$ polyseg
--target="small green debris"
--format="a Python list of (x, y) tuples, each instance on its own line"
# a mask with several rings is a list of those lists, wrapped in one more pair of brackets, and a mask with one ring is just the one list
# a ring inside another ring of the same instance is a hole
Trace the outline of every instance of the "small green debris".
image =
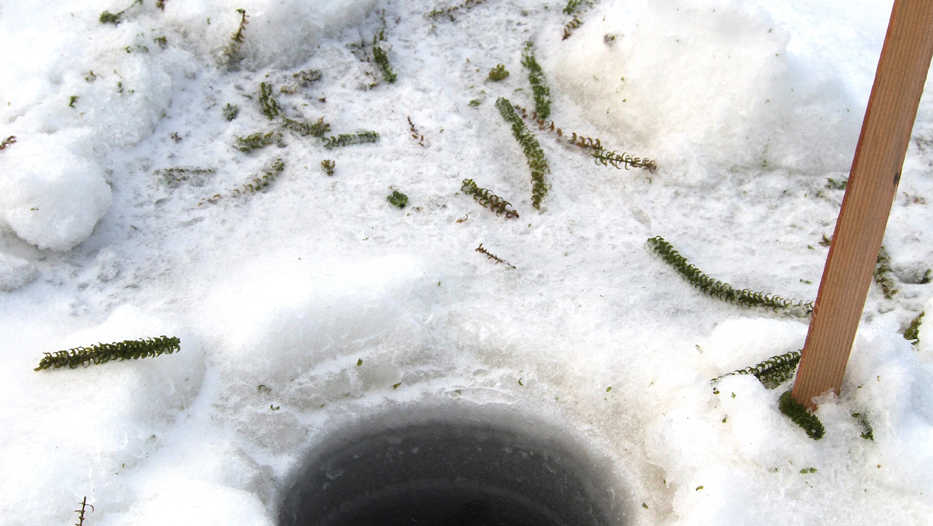
[(649, 506), (644, 502), (643, 501), (642, 506), (645, 509), (649, 509)]
[(500, 63), (490, 70), (488, 76), (488, 80), (496, 82), (502, 81), (508, 77), (510, 73), (506, 69), (504, 65)]
[(359, 358), (356, 363), (356, 366), (359, 367), (363, 365), (363, 360), (360, 358)]
[(261, 109), (264, 115), (271, 120), (278, 116), (280, 112), (280, 106), (272, 95), (273, 91), (272, 85), (264, 82), (260, 82), (259, 99)]
[(102, 12), (99, 18), (99, 23), (104, 24), (108, 24), (118, 25), (122, 21), (121, 18), (128, 10), (137, 5), (142, 5), (142, 0), (133, 0), (135, 1), (126, 8), (116, 13), (112, 13), (106, 10)]
[(487, 256), (487, 258), (499, 264), (504, 264), (511, 269), (516, 270), (516, 267), (510, 263), (489, 252), (483, 245), (481, 242), (475, 250), (475, 251)]
[(335, 160), (321, 160), (321, 166), (325, 173), (329, 176), (333, 176), (335, 168)]
[(235, 197), (242, 195), (254, 193), (261, 191), (272, 185), (278, 177), (284, 170), (284, 161), (278, 157), (262, 170), (261, 174), (253, 177), (251, 181), (233, 190), (231, 194)]
[(75, 104), (76, 104), (80, 97), (76, 95), (72, 95), (69, 99), (68, 107), (73, 108), (75, 108)]
[(453, 14), (458, 11), (472, 8), (485, 2), (487, 0), (465, 0), (461, 3), (447, 8), (433, 9), (425, 15), (429, 18), (435, 18), (446, 15), (450, 21), (455, 21)]
[[(239, 8), (235, 10), (241, 16), (237, 31), (231, 35), (231, 40), (222, 52), (223, 62), (229, 69), (235, 69), (243, 59), (241, 51), (242, 45), (245, 40), (245, 29), (248, 23), (248, 18), (245, 9)], [(208, 18), (208, 24), (210, 24), (210, 18)]]
[(168, 45), (166, 36), (158, 36), (153, 38), (153, 40), (161, 49), (165, 49)]
[(917, 284), (929, 284), (933, 278), (933, 269), (927, 269), (924, 274), (920, 279)]
[(919, 331), (925, 311), (921, 312), (914, 318), (912, 320), (907, 328), (904, 332), (904, 338), (915, 345), (919, 343)]
[(477, 107), (481, 105), (482, 101), (479, 99), (473, 99), (469, 101), (469, 105), (472, 107)]
[(1, 142), (0, 143), (0, 151), (4, 150), (9, 146), (15, 143), (16, 143), (16, 137), (12, 135), (6, 138)]
[(270, 404), (270, 406), (269, 406), (272, 411), (276, 411), (280, 410), (280, 406), (276, 405)]
[(267, 394), (271, 393), (272, 389), (267, 386), (263, 384), (259, 384), (257, 387), (257, 392), (264, 393), (262, 394)]
[(183, 167), (173, 167), (154, 170), (154, 173), (161, 181), (165, 185), (171, 188), (176, 188), (182, 184), (189, 183), (195, 186), (202, 186), (207, 178), (214, 175), (217, 171), (213, 168)]
[(398, 389), (402, 384), (402, 382), (399, 382), (392, 385), (393, 390)]
[(612, 386), (608, 386), (606, 389), (606, 393), (611, 392), (612, 388)]
[(232, 104), (226, 103), (222, 110), (224, 118), (228, 121), (234, 120), (238, 116), (239, 110), (239, 106)]
[(377, 142), (379, 138), (379, 134), (374, 131), (362, 131), (354, 134), (342, 134), (335, 136), (331, 136), (324, 139), (324, 147), (330, 149), (337, 147), (341, 147), (366, 143), (373, 143)]
[(817, 468), (813, 467), (807, 467), (800, 470), (801, 475), (802, 474), (812, 474), (817, 472)]
[(804, 429), (808, 436), (814, 440), (818, 440), (822, 438), (825, 432), (824, 428), (818, 417), (812, 414), (802, 405), (792, 398), (791, 391), (788, 391), (781, 395), (779, 402), (779, 407), (781, 412), (799, 426)]
[(374, 43), (373, 48), (373, 54), (375, 62), (379, 67), (385, 80), (390, 83), (394, 83), (397, 78), (397, 74), (393, 71), (389, 62), (387, 53), (378, 45)]
[(881, 287), (883, 294), (886, 299), (892, 299), (898, 291), (894, 282), (891, 278), (892, 269), (890, 265), (890, 258), (884, 246), (882, 246), (879, 251), (876, 267), (873, 276), (876, 283)]
[(394, 189), (391, 194), (387, 196), (387, 201), (394, 206), (398, 207), (399, 209), (403, 209), (407, 205), (408, 201), (408, 196)]
[[(793, 377), (802, 354), (798, 351), (793, 351), (781, 355), (773, 356), (753, 366), (731, 372), (713, 379), (712, 382), (717, 382), (726, 376), (735, 375), (753, 375), (768, 389), (774, 389)], [(736, 398), (733, 392), (731, 397)]]
[(524, 384), (521, 378), (519, 378), (517, 382), (519, 386), (524, 386)]
[(278, 132), (266, 132), (268, 133), (257, 132), (244, 137), (237, 137), (236, 142), (234, 147), (238, 150), (245, 153), (249, 153), (255, 150), (263, 148), (272, 144), (284, 145), (282, 134)]
[(700, 491), (704, 489), (704, 486), (702, 485), (695, 487), (695, 491)]
[(824, 234), (822, 234), (822, 238), (819, 242), (820, 245), (824, 247), (828, 247), (831, 245), (832, 239), (828, 237)]
[(864, 439), (874, 441), (873, 429), (865, 414), (858, 412), (854, 412), (850, 414), (861, 425), (862, 431), (859, 436)]
[(843, 179), (839, 181), (832, 178), (827, 178), (826, 189), (839, 190), (845, 190), (847, 185), (847, 179)]
[(315, 82), (321, 79), (324, 76), (320, 70), (312, 69), (299, 71), (291, 76), (298, 82), (301, 87), (309, 87)]
[(91, 70), (89, 70), (87, 74), (84, 76), (84, 80), (89, 83), (95, 82), (98, 77), (98, 75)]
[(468, 178), (463, 180), (461, 188), (462, 192), (472, 196), (478, 203), (499, 215), (505, 215), (506, 218), (519, 218), (518, 212), (510, 208), (511, 204), (507, 201), (485, 188), (478, 187), (474, 181)]

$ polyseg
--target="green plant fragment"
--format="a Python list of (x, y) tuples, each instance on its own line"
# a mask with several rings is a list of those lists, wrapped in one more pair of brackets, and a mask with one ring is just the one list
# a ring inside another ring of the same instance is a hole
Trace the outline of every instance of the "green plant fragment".
[(329, 176), (333, 176), (335, 169), (335, 160), (321, 160), (321, 166), (325, 173)]
[(283, 118), (283, 127), (297, 133), (302, 136), (311, 136), (319, 138), (323, 137), (330, 129), (330, 125), (324, 121), (323, 116), (314, 122), (304, 121), (299, 121), (287, 118)]
[(496, 82), (501, 81), (507, 78), (510, 73), (505, 68), (504, 64), (498, 64), (490, 70), (488, 76), (488, 80)]
[(873, 274), (874, 281), (881, 287), (883, 294), (886, 299), (893, 299), (893, 296), (898, 293), (894, 280), (890, 277), (892, 273), (892, 269), (890, 265), (890, 258), (884, 246), (882, 246), (879, 251), (875, 270)]
[(244, 137), (237, 137), (234, 147), (241, 152), (248, 153), (275, 143), (284, 146), (282, 134), (278, 132), (266, 132), (268, 133), (257, 132)]
[(99, 18), (99, 23), (104, 24), (108, 24), (118, 25), (122, 21), (121, 18), (128, 10), (137, 5), (142, 5), (142, 0), (134, 0), (134, 2), (124, 9), (116, 13), (112, 13), (106, 10), (102, 12)]
[(474, 181), (468, 178), (463, 180), (461, 188), (462, 192), (472, 196), (478, 203), (499, 215), (505, 215), (506, 218), (519, 218), (518, 212), (510, 208), (511, 204), (507, 201), (485, 188), (478, 187)]
[(401, 209), (405, 207), (408, 203), (408, 196), (401, 192), (394, 190), (391, 194), (387, 196), (387, 201), (391, 204)]
[(533, 46), (531, 42), (527, 42), (523, 51), (522, 64), (528, 71), (528, 76), (532, 89), (535, 102), (535, 111), (540, 119), (547, 119), (550, 114), (550, 105), (551, 101), (549, 88), (545, 82), (544, 73), (541, 67), (536, 60), (533, 51)]
[(352, 134), (342, 134), (335, 136), (331, 136), (324, 139), (324, 147), (330, 149), (338, 147), (342, 147), (366, 143), (373, 143), (377, 142), (379, 138), (379, 134), (374, 131), (362, 131)]
[(394, 83), (397, 78), (397, 74), (393, 71), (389, 62), (387, 53), (378, 45), (374, 44), (373, 51), (374, 60), (379, 67), (385, 80), (390, 83)]
[(862, 429), (860, 436), (863, 439), (874, 441), (873, 429), (865, 414), (858, 412), (854, 412), (850, 414), (858, 422)]
[(34, 371), (62, 367), (75, 368), (92, 364), (100, 364), (115, 360), (139, 359), (159, 356), (163, 354), (170, 354), (180, 350), (180, 340), (176, 337), (158, 336), (160, 337), (132, 340), (128, 340), (112, 343), (100, 343), (86, 347), (78, 347), (53, 353), (46, 353)]
[(239, 110), (239, 106), (228, 103), (226, 103), (222, 110), (224, 118), (228, 121), (232, 121), (238, 116)]
[(792, 398), (791, 391), (788, 391), (781, 395), (779, 402), (779, 408), (781, 412), (799, 426), (804, 429), (808, 436), (814, 440), (818, 440), (823, 437), (825, 430), (818, 417), (807, 411), (805, 407)]
[(271, 120), (278, 116), (280, 112), (280, 106), (272, 94), (273, 89), (270, 83), (260, 82), (259, 99), (262, 113)]
[(714, 383), (727, 376), (734, 375), (753, 375), (768, 389), (774, 389), (793, 377), (802, 354), (798, 351), (793, 351), (784, 354), (771, 357), (753, 366), (731, 372), (713, 379)]
[(692, 285), (696, 288), (708, 295), (727, 302), (747, 307), (761, 307), (799, 317), (808, 317), (813, 309), (813, 303), (789, 300), (782, 297), (761, 292), (752, 291), (748, 289), (737, 290), (727, 283), (715, 279), (705, 274), (699, 269), (691, 264), (668, 242), (659, 235), (648, 240), (648, 246)]
[(919, 331), (925, 311), (918, 313), (918, 315), (912, 319), (909, 325), (904, 332), (904, 338), (915, 345), (919, 343)]
[(513, 136), (522, 148), (531, 172), (532, 184), (532, 204), (534, 208), (540, 209), (541, 202), (549, 190), (544, 176), (550, 172), (549, 164), (537, 140), (525, 126), (523, 122), (508, 99), (500, 97), (495, 103), (501, 115), (511, 126)]

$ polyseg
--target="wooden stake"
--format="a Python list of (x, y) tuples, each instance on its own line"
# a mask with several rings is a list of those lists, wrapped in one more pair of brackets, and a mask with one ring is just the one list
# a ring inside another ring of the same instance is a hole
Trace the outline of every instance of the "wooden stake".
[(811, 409), (815, 408), (812, 398), (828, 391), (839, 392), (848, 358), (862, 312), (900, 176), (918, 107), (933, 54), (933, 0), (895, 0), (845, 194), (820, 286), (792, 394), (795, 400)]

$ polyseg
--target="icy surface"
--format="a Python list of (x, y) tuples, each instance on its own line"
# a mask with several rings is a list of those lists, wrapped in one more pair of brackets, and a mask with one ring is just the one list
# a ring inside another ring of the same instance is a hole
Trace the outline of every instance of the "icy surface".
[[(644, 246), (647, 239), (660, 234), (702, 270), (735, 286), (814, 300), (839, 206), (892, 2), (833, 0), (794, 6), (762, 1), (706, 0), (651, 2), (603, 0), (579, 12), (582, 24), (564, 41), (564, 2), (494, 0), (431, 19), (426, 12), (452, 4), (365, 0), (341, 2), (173, 0), (132, 5), (129, 1), (0, 4), (0, 47), (8, 51), (0, 76), (0, 140), (17, 137), (0, 151), (0, 392), (0, 516), (10, 525), (69, 524), (83, 496), (95, 507), (84, 524), (274, 524), (282, 485), (305, 451), (337, 424), (401, 404), (443, 399), (478, 407), (503, 404), (546, 417), (614, 460), (619, 494), (635, 525), (740, 524), (924, 524), (933, 512), (933, 286), (922, 278), (933, 261), (929, 232), (933, 219), (933, 96), (925, 92), (884, 240), (898, 293), (889, 300), (873, 285), (839, 397), (822, 398), (818, 412), (827, 436), (815, 442), (778, 412), (778, 398), (791, 384), (769, 391), (751, 376), (725, 376), (714, 391), (710, 379), (803, 347), (808, 321), (728, 305), (700, 294)], [(541, 212), (531, 207), (531, 180), (523, 153), (494, 104), (499, 96), (533, 109), (531, 89), (520, 57), (530, 40), (551, 89), (554, 127), (600, 139), (604, 146), (657, 160), (656, 173), (599, 166), (579, 148), (528, 122), (551, 167)], [(181, 352), (151, 359), (33, 372), (44, 352), (164, 334), (181, 338)], [(379, 142), (329, 149), (313, 137), (283, 128), (283, 116), (304, 123), (323, 117), (335, 134), (375, 130)], [(495, 215), (459, 190), (465, 177), (509, 200), (519, 219)], [(245, 154), (235, 148), (238, 136), (280, 131), (280, 142)], [(248, 14), (238, 63), (223, 61), (241, 19), (237, 6)], [(259, 105), (260, 83), (271, 85), (282, 115), (270, 120)], [(375, 37), (399, 78), (389, 84), (371, 54)], [(267, 188), (247, 190), (278, 158), (285, 168)], [(925, 309), (918, 345), (905, 341), (902, 331)], [(128, 8), (118, 25), (99, 23), (100, 13)], [(511, 73), (503, 82), (487, 81), (488, 71), (501, 62)], [(385, 201), (395, 189), (410, 197), (404, 210)], [(874, 440), (866, 440), (854, 412), (872, 425)], [(479, 244), (515, 268), (474, 251)], [(240, 108), (235, 120), (224, 118), (226, 105)], [(336, 162), (333, 177), (321, 168), (324, 159)]]

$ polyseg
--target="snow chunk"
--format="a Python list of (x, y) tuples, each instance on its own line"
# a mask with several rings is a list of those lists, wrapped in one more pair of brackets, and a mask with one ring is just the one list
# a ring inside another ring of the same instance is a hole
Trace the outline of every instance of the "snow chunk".
[(0, 291), (5, 292), (9, 292), (21, 287), (33, 281), (38, 276), (38, 271), (32, 263), (24, 259), (14, 256), (8, 254), (0, 253)]
[(69, 250), (89, 237), (98, 221), (107, 211), (111, 203), (111, 192), (98, 165), (84, 157), (76, 155), (59, 141), (48, 135), (33, 135), (18, 142), (16, 148), (0, 158), (0, 221), (8, 226), (22, 239), (42, 249), (65, 251)]
[(167, 477), (147, 484), (148, 491), (141, 498), (126, 514), (116, 518), (111, 524), (132, 524), (140, 526), (175, 524), (191, 524), (223, 526), (233, 524), (247, 524), (259, 526), (270, 526), (274, 524), (258, 497), (245, 491), (194, 480), (180, 475), (175, 477)]
[(858, 135), (860, 113), (831, 64), (788, 52), (789, 35), (776, 27), (767, 14), (732, 2), (705, 0), (637, 3), (618, 1), (604, 3), (574, 35), (559, 47), (548, 68), (562, 92), (569, 93), (590, 121), (617, 135), (608, 144), (659, 160), (660, 165), (690, 174), (715, 166), (726, 169), (737, 166), (786, 167), (811, 173), (847, 169)]

